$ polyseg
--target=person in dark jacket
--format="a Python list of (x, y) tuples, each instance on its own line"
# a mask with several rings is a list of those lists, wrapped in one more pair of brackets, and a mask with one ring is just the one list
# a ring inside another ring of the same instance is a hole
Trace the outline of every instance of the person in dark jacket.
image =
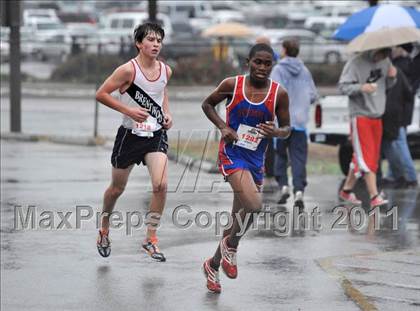
[(393, 52), (393, 62), (398, 70), (398, 77), (396, 85), (388, 91), (387, 95), (386, 110), (383, 119), (383, 125), (384, 131), (382, 145), (382, 151), (389, 164), (389, 168), (385, 183), (392, 182), (398, 188), (415, 187), (418, 185), (416, 172), (412, 158), (408, 147), (407, 138), (406, 127), (411, 124), (414, 106), (414, 94), (412, 86), (406, 74), (410, 75), (410, 72), (412, 64), (411, 60), (408, 56), (408, 51), (401, 47), (396, 47)]
[(394, 58), (393, 62), (397, 69), (397, 81), (393, 88), (388, 90), (386, 98), (386, 105), (385, 112), (382, 118), (383, 122), (382, 151), (383, 155), (388, 161), (388, 177), (384, 179), (384, 183), (391, 182), (398, 188), (404, 188), (407, 186), (415, 186), (417, 182), (416, 174), (414, 166), (407, 143), (407, 135), (405, 131), (406, 117), (406, 112), (413, 108), (414, 100), (413, 92), (409, 82), (401, 67), (397, 64), (405, 65), (405, 52), (400, 48), (394, 49)]

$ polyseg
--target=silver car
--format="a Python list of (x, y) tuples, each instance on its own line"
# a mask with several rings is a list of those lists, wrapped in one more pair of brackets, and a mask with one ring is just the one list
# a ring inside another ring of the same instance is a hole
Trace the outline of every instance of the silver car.
[(287, 39), (297, 39), (300, 43), (300, 50), (299, 57), (304, 61), (310, 63), (328, 63), (332, 64), (345, 61), (347, 57), (345, 50), (345, 45), (337, 41), (325, 39), (325, 38), (309, 30), (303, 29), (268, 29), (263, 33), (271, 39), (272, 45), (276, 52), (280, 52), (282, 47), (282, 42)]

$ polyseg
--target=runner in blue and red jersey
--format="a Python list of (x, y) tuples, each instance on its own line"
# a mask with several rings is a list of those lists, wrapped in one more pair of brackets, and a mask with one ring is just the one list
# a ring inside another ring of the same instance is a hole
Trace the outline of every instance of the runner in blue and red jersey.
[[(233, 221), (232, 226), (224, 231), (224, 235), (214, 256), (206, 260), (202, 266), (207, 280), (207, 289), (218, 294), (221, 290), (218, 274), (219, 265), (229, 278), (237, 278), (236, 254), (240, 238), (246, 230), (242, 230), (239, 220), (248, 228), (251, 223), (249, 214), (260, 211), (262, 204), (260, 189), (263, 183), (264, 165), (264, 157), (267, 146), (267, 139), (273, 137), (286, 137), (290, 134), (289, 103), (287, 92), (277, 83), (268, 78), (273, 66), (273, 57), (274, 53), (271, 47), (265, 44), (256, 44), (251, 48), (247, 62), (249, 69), (249, 75), (226, 78), (204, 101), (202, 107), (206, 115), (220, 131), (222, 136), (219, 151), (219, 169), (231, 186), (234, 194), (232, 211)], [(215, 107), (225, 99), (227, 100), (226, 111), (226, 122), (217, 114)], [(276, 117), (281, 127), (275, 127), (275, 121)]]

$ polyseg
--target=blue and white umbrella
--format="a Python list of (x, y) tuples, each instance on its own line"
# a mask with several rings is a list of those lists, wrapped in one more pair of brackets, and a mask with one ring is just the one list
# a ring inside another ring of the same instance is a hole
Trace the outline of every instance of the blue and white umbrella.
[(338, 40), (349, 41), (362, 34), (368, 32), (372, 32), (380, 30), (383, 28), (394, 28), (409, 27), (420, 28), (420, 12), (413, 8), (405, 7), (394, 5), (377, 5), (379, 6), (374, 6), (353, 14), (347, 19), (345, 23), (338, 28), (332, 37)]

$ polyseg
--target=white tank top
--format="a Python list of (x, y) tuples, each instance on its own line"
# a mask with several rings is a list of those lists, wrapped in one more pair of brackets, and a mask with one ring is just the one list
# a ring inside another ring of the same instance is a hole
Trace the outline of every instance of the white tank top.
[[(162, 108), (164, 96), (164, 91), (167, 84), (167, 73), (165, 64), (159, 60), (160, 70), (159, 76), (154, 80), (149, 80), (143, 73), (139, 65), (135, 59), (131, 59), (130, 62), (134, 69), (134, 75), (133, 80), (128, 89), (135, 87), (139, 87), (146, 93)], [(141, 136), (142, 134), (146, 134), (160, 130), (162, 127), (155, 117), (149, 116), (146, 121), (139, 123), (127, 116), (123, 114), (122, 126), (128, 129), (131, 129)], [(123, 103), (131, 107), (139, 107), (139, 106), (135, 99), (125, 91), (125, 92), (119, 94), (119, 100)]]

